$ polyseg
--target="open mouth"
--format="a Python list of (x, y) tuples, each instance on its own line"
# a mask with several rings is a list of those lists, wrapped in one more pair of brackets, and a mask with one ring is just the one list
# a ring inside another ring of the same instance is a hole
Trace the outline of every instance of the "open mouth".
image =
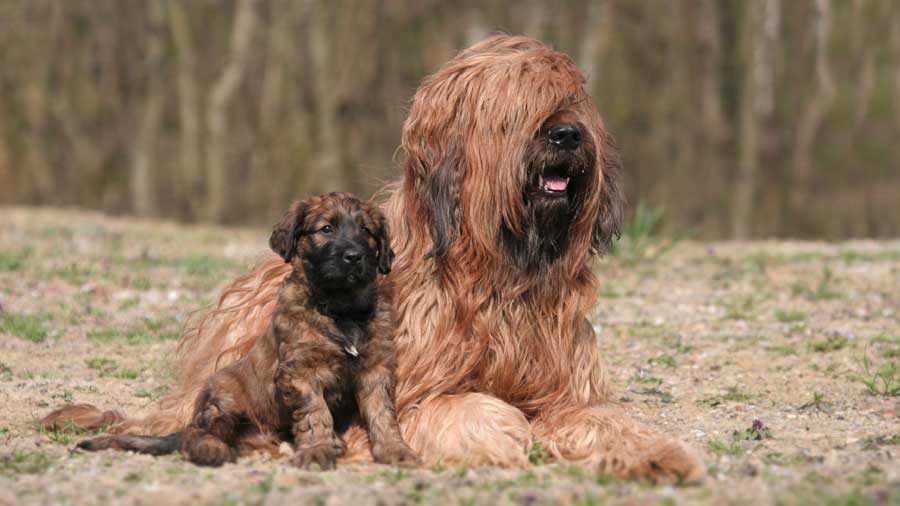
[(548, 167), (539, 177), (538, 186), (542, 192), (548, 195), (557, 196), (565, 195), (570, 179), (567, 173), (567, 167), (564, 166)]

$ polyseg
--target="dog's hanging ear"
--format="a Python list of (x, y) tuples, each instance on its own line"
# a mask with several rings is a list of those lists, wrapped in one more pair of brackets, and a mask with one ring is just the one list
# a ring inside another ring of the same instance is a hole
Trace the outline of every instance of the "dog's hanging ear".
[(394, 257), (394, 252), (391, 246), (389, 228), (383, 214), (374, 204), (369, 209), (370, 215), (375, 223), (375, 229), (372, 234), (375, 236), (378, 259), (377, 269), (379, 273), (384, 274), (390, 273)]
[(285, 262), (290, 262), (295, 254), (296, 242), (299, 235), (309, 207), (307, 203), (303, 201), (295, 201), (280, 221), (274, 226), (269, 242), (271, 249), (284, 259)]
[(608, 252), (614, 237), (619, 240), (624, 218), (625, 197), (620, 185), (621, 167), (620, 158), (614, 145), (607, 139), (603, 144), (604, 155), (602, 159), (603, 167), (603, 181), (600, 199), (600, 209), (593, 229), (591, 247), (592, 253), (603, 254)]
[(448, 145), (442, 158), (427, 174), (421, 198), (423, 208), (430, 212), (430, 225), (432, 240), (432, 246), (427, 256), (441, 260), (458, 237), (461, 219), (460, 199), (462, 188), (462, 183), (466, 170), (465, 158), (459, 139), (453, 139)]

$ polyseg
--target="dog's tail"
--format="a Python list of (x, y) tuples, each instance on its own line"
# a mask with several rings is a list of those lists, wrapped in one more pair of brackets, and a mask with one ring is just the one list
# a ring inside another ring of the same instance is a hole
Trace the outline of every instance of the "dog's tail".
[(77, 444), (77, 448), (86, 451), (97, 451), (110, 449), (140, 453), (158, 456), (177, 452), (182, 446), (182, 433), (179, 432), (165, 436), (116, 435), (108, 436), (101, 436), (85, 440)]
[(47, 430), (63, 430), (70, 427), (82, 430), (115, 429), (122, 425), (126, 418), (120, 411), (102, 411), (91, 404), (71, 404), (55, 410), (44, 417), (40, 422), (42, 427)]

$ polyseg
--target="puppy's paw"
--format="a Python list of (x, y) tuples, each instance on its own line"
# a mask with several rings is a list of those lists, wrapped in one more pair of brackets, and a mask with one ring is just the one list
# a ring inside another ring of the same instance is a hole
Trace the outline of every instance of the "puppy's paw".
[(327, 442), (305, 445), (299, 445), (296, 449), (293, 461), (296, 466), (305, 469), (310, 469), (314, 464), (319, 466), (320, 470), (332, 470), (336, 468), (336, 462), (339, 457), (343, 455), (345, 447), (344, 443), (339, 439), (335, 438), (333, 442)]
[(402, 441), (392, 443), (375, 445), (372, 448), (373, 459), (377, 463), (400, 466), (401, 467), (413, 467), (422, 463), (414, 451)]
[(187, 449), (187, 458), (192, 462), (198, 465), (216, 467), (220, 466), (227, 462), (232, 462), (236, 460), (236, 451), (223, 441), (211, 435), (205, 435), (195, 441)]

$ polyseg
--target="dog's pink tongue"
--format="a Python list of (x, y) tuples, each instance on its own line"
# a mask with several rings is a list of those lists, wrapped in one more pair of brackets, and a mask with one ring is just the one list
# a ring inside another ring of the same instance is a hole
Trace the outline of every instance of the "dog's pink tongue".
[(560, 177), (545, 177), (543, 181), (544, 183), (544, 189), (552, 191), (562, 191), (566, 190), (568, 181), (564, 178)]

